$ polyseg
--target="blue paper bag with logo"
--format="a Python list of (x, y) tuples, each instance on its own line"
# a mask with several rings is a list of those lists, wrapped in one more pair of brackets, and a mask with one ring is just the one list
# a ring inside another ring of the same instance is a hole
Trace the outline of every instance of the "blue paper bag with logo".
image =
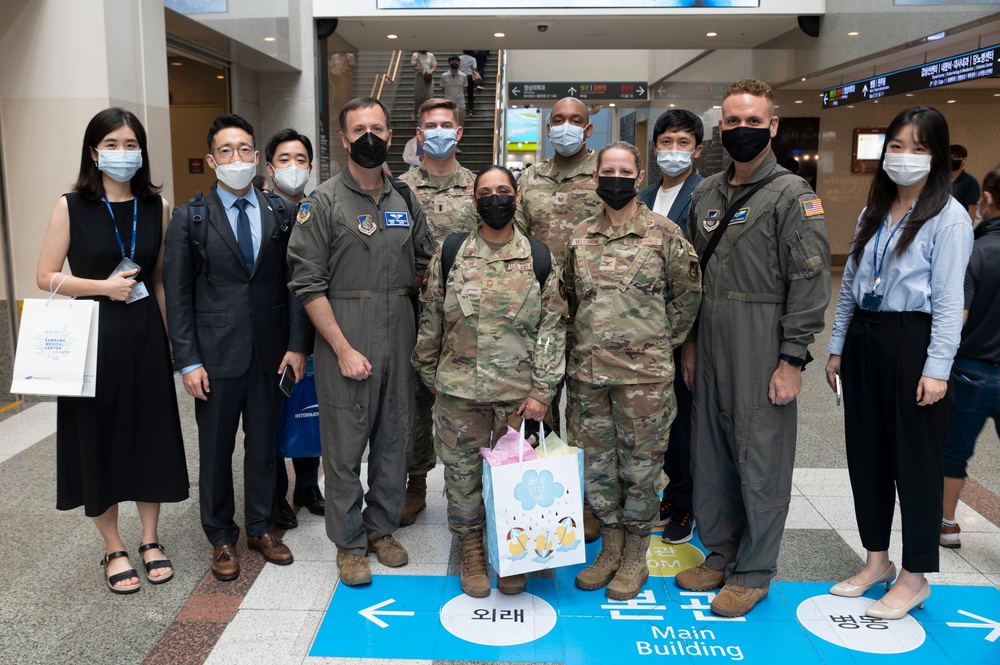
[(305, 376), (293, 387), (291, 396), (284, 401), (280, 414), (277, 434), (276, 455), (280, 457), (296, 458), (321, 456), (318, 401), (313, 370), (313, 359), (311, 355), (307, 359)]
[[(483, 461), (483, 493), (487, 519), (486, 532), (489, 561), (500, 577), (583, 563), (586, 559), (583, 529), (583, 450), (567, 446), (551, 435), (546, 440), (543, 429), (541, 436), (542, 444), (536, 451), (538, 459), (493, 466)], [(556, 442), (562, 446), (561, 454), (552, 455), (547, 448)], [(523, 422), (518, 437), (524, 440)]]

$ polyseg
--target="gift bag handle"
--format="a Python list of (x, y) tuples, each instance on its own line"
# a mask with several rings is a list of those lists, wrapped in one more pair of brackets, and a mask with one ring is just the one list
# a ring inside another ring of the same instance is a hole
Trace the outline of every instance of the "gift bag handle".
[(62, 273), (54, 273), (50, 279), (50, 295), (46, 302), (46, 306), (55, 296), (58, 292), (61, 287), (64, 283), (71, 275), (63, 275), (63, 278), (56, 287), (54, 291), (52, 288), (52, 285), (56, 276), (58, 275), (62, 275)]
[(539, 420), (539, 436), (541, 444), (543, 448), (543, 453), (545, 458), (547, 459), (547, 448), (546, 439), (543, 420)]

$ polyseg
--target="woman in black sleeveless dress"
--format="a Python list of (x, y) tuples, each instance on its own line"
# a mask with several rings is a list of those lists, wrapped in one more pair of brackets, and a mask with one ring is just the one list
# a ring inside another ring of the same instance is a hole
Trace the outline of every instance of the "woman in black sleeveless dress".
[[(139, 549), (150, 584), (166, 583), (174, 573), (156, 534), (160, 503), (183, 501), (188, 497), (188, 477), (164, 320), (161, 274), (163, 234), (169, 217), (169, 205), (151, 183), (145, 130), (131, 111), (113, 107), (97, 114), (88, 124), (83, 145), (79, 177), (73, 192), (60, 198), (49, 221), (37, 270), (38, 288), (100, 301), (96, 396), (92, 398), (59, 397), (57, 421), (57, 508), (66, 511), (82, 505), (104, 538), (106, 554), (102, 562), (110, 591), (127, 594), (139, 590), (139, 578), (130, 563), (118, 530), (118, 503), (135, 500), (143, 528)], [(128, 258), (140, 267), (111, 275)], [(72, 274), (60, 272), (67, 258)]]

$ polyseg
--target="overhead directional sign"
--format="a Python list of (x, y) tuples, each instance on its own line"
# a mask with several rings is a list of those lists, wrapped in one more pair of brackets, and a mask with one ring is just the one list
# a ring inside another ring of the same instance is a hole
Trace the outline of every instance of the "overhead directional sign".
[(522, 101), (539, 101), (550, 100), (554, 101), (567, 97), (574, 97), (587, 101), (647, 100), (648, 83), (644, 82), (513, 82), (508, 84), (508, 97), (511, 103)]
[(972, 80), (991, 77), (1000, 72), (1000, 44), (944, 59), (823, 90), (823, 108), (829, 108), (873, 100), (888, 96), (915, 92)]
[(722, 100), (729, 83), (697, 82), (661, 82), (653, 86), (651, 93), (655, 100)]

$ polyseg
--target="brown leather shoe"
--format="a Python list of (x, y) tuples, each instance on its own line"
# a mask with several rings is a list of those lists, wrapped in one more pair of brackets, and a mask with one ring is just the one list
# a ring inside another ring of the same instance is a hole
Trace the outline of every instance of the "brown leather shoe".
[(211, 566), (211, 571), (216, 578), (221, 581), (230, 581), (235, 579), (239, 576), (240, 568), (235, 549), (235, 545), (226, 544), (214, 548)]
[(750, 587), (733, 584), (726, 584), (711, 603), (711, 611), (718, 615), (732, 618), (744, 616), (752, 610), (755, 605), (766, 597), (769, 591), (769, 586), (762, 588)]
[(266, 561), (279, 565), (287, 565), (293, 563), (294, 559), (290, 550), (273, 532), (256, 537), (247, 536), (248, 549), (260, 551)]

